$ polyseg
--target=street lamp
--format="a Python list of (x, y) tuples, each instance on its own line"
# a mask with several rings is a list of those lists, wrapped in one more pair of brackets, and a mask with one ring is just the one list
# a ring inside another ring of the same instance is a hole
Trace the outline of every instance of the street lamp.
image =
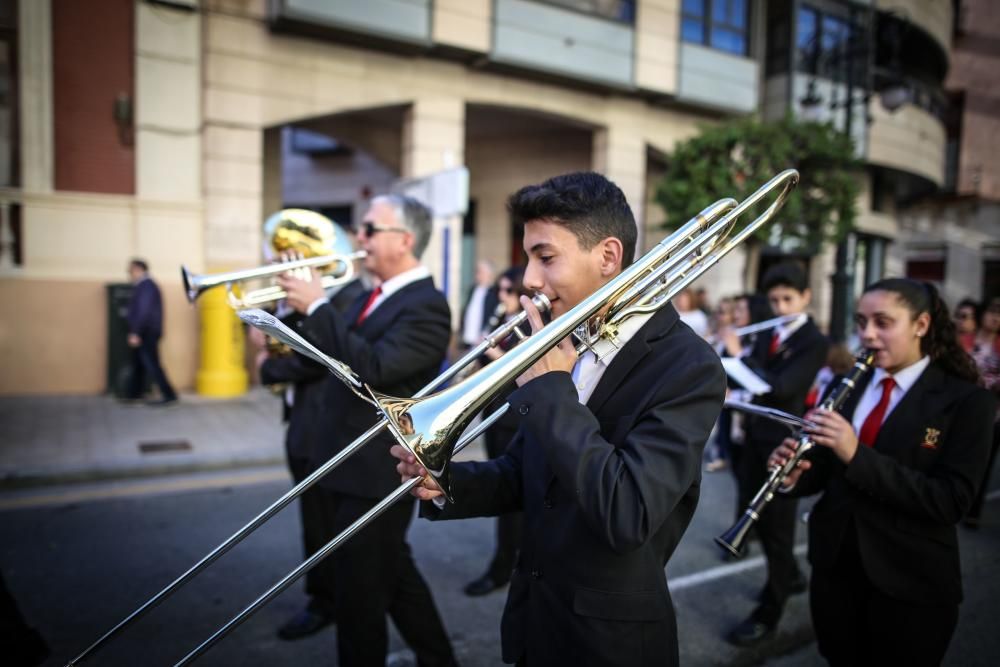
[[(844, 101), (832, 100), (829, 105), (830, 109), (844, 108), (845, 112), (842, 132), (852, 138), (854, 112), (854, 105), (858, 100), (864, 104), (866, 124), (872, 121), (867, 112), (871, 89), (868, 65), (872, 57), (873, 37), (869, 31), (863, 35), (857, 20), (858, 9), (851, 3), (847, 3), (847, 24), (846, 37), (842, 46), (831, 53), (823, 53), (828, 65), (840, 65), (845, 70), (844, 81), (846, 95)], [(830, 322), (830, 337), (838, 343), (849, 338), (851, 320), (848, 316), (852, 309), (856, 239), (851, 233), (837, 243), (835, 271), (831, 277), (832, 295)], [(799, 101), (803, 116), (807, 121), (821, 121), (823, 100), (817, 89), (816, 78), (821, 73), (818, 67), (807, 86), (806, 93)], [(881, 104), (887, 111), (893, 112), (911, 100), (911, 91), (900, 82), (895, 81), (880, 91)], [(863, 65), (861, 80), (856, 80), (856, 67), (859, 63)], [(868, 26), (872, 25), (874, 18), (873, 10), (865, 9), (869, 13)], [(898, 35), (894, 35), (894, 49), (899, 49)], [(856, 98), (856, 88), (860, 88), (863, 94)], [(893, 61), (896, 66), (898, 58), (894, 56)]]

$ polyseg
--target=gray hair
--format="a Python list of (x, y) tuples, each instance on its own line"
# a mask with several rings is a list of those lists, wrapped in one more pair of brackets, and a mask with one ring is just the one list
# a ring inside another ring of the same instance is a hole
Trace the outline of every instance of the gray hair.
[(432, 212), (427, 206), (412, 197), (399, 194), (388, 194), (374, 197), (372, 204), (380, 202), (389, 205), (393, 210), (398, 223), (410, 231), (414, 237), (413, 253), (416, 258), (420, 258), (428, 245), (432, 230)]

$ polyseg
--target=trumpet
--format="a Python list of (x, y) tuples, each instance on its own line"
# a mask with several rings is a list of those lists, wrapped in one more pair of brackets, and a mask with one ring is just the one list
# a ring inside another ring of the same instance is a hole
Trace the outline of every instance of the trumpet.
[[(428, 473), (428, 480), (440, 488), (449, 502), (455, 502), (451, 493), (449, 467), (452, 456), (509, 409), (507, 404), (484, 418), (480, 425), (466, 434), (471, 421), (506, 386), (571, 333), (578, 338), (578, 350), (591, 349), (601, 338), (615, 342), (620, 325), (630, 317), (654, 312), (774, 217), (800, 178), (797, 171), (786, 169), (741, 203), (728, 197), (710, 205), (616, 277), (485, 368), (462, 381), (436, 393), (422, 392), (412, 398), (391, 397), (372, 390), (345, 364), (329, 357), (262, 310), (245, 310), (239, 317), (291, 346), (295, 350), (322, 363), (351, 390), (378, 409), (383, 418), (285, 496), (296, 495), (337, 466), (378, 433), (388, 428), (397, 442), (409, 450)], [(405, 482), (183, 658), (177, 665), (189, 664), (346, 541), (350, 537), (425, 480), (416, 477)], [(732, 233), (738, 219), (777, 190), (777, 195), (761, 214), (736, 234)], [(526, 316), (523, 312), (502, 326), (508, 336)], [(468, 353), (465, 358), (476, 358), (494, 341), (489, 338)], [(238, 533), (247, 533), (268, 518), (262, 515)], [(87, 654), (118, 630), (118, 626), (80, 657)], [(217, 557), (215, 551), (203, 560)]]
[[(794, 454), (784, 465), (773, 467), (765, 483), (753, 498), (745, 511), (732, 527), (713, 540), (721, 547), (733, 555), (738, 555), (751, 528), (759, 519), (762, 512), (773, 499), (783, 483), (806, 454), (817, 445), (808, 434), (803, 434), (798, 437)], [(875, 351), (865, 350), (857, 356), (853, 368), (831, 392), (818, 408), (829, 411), (839, 409), (860, 380), (871, 371), (875, 358)], [(768, 411), (749, 409), (748, 411), (767, 417), (797, 428), (809, 425), (802, 420), (787, 414), (764, 408)], [(747, 409), (745, 405), (730, 403), (729, 406), (739, 409)], [(760, 406), (749, 406), (754, 409)]]
[(237, 310), (261, 306), (284, 298), (288, 295), (280, 286), (272, 285), (243, 292), (241, 285), (247, 281), (271, 278), (287, 272), (303, 273), (314, 268), (323, 273), (321, 283), (324, 289), (349, 282), (355, 278), (354, 262), (367, 256), (364, 251), (354, 251), (346, 237), (337, 233), (335, 223), (319, 213), (303, 209), (285, 209), (273, 215), (265, 222), (264, 232), (268, 247), (275, 253), (293, 252), (301, 257), (295, 260), (235, 271), (213, 274), (194, 274), (182, 265), (181, 270), (183, 284), (188, 300), (193, 303), (204, 291), (222, 285), (227, 286), (227, 296), (230, 306)]

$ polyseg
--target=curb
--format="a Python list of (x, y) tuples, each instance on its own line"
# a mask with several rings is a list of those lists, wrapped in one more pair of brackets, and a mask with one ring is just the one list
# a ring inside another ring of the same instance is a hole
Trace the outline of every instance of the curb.
[(188, 473), (263, 467), (272, 467), (276, 465), (285, 465), (286, 461), (284, 455), (228, 459), (138, 464), (125, 464), (118, 466), (107, 466), (70, 470), (36, 471), (7, 473), (0, 480), (0, 492), (66, 484), (75, 484), (135, 478), (156, 477)]

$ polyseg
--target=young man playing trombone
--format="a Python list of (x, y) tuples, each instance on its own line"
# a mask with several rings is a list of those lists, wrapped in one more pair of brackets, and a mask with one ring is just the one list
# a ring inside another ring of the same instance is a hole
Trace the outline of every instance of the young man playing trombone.
[[(578, 358), (571, 340), (565, 339), (524, 372), (508, 401), (521, 426), (505, 455), (487, 462), (454, 463), (451, 469), (454, 504), (446, 504), (430, 481), (415, 490), (425, 515), (438, 520), (525, 512), (520, 554), (513, 573), (501, 627), (503, 662), (524, 665), (677, 665), (678, 655), (675, 619), (663, 569), (691, 519), (698, 499), (702, 450), (723, 403), (726, 379), (713, 349), (681, 322), (674, 308), (666, 303), (659, 311), (626, 319), (618, 332), (617, 347), (602, 340)], [(524, 223), (525, 288), (544, 294), (552, 304), (552, 316), (559, 317), (620, 274), (632, 262), (636, 241), (636, 222), (621, 190), (601, 175), (576, 172), (521, 189), (507, 202), (514, 223)], [(403, 480), (427, 474), (406, 449), (393, 446)], [(521, 299), (535, 333), (543, 327), (541, 315), (528, 298)]]

